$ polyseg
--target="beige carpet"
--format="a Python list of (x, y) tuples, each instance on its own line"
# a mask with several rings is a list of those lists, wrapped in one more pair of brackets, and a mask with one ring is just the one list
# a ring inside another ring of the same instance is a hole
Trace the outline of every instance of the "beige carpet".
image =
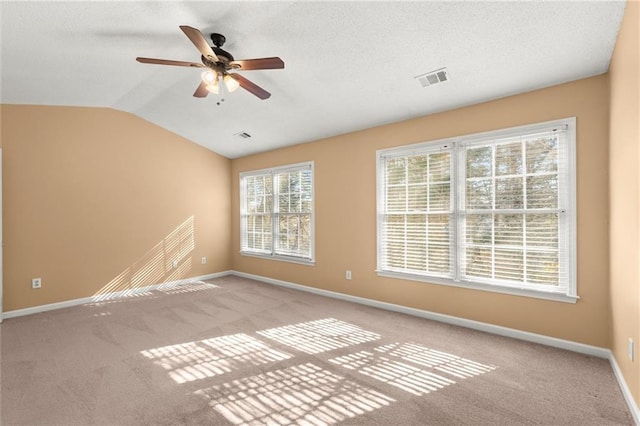
[(596, 358), (286, 289), (228, 275), (212, 281), (8, 320), (1, 325), (1, 425), (25, 424), (104, 425), (354, 424), (365, 425), (581, 425), (634, 424), (607, 360)]

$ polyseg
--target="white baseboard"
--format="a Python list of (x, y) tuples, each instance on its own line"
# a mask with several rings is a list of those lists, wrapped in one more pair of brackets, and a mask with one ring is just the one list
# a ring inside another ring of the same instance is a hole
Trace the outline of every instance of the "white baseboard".
[(441, 322), (512, 338), (541, 344), (580, 353), (608, 359), (610, 353), (608, 349), (565, 340), (519, 330), (442, 314), (374, 300), (316, 288), (246, 273), (232, 271), (235, 275), (275, 285), (287, 287), (320, 295), (361, 304)]
[(410, 315), (499, 335), (567, 350), (610, 360), (610, 362), (615, 376), (634, 419), (637, 425), (640, 426), (640, 412), (612, 353), (609, 349), (584, 344), (514, 329), (452, 316), (432, 312), (374, 300), (330, 291), (247, 273), (232, 271), (233, 275), (252, 279), (266, 283), (308, 292), (324, 296)]
[(617, 362), (611, 351), (609, 360), (613, 371), (629, 408), (636, 424), (636, 425), (640, 426), (640, 410), (634, 399), (632, 394), (624, 378)]
[(126, 297), (141, 293), (178, 286), (196, 281), (202, 281), (232, 274), (230, 270), (221, 272), (199, 276), (168, 282), (132, 289), (93, 296), (27, 308), (4, 312), (1, 319), (7, 319), (65, 308), (81, 305)]

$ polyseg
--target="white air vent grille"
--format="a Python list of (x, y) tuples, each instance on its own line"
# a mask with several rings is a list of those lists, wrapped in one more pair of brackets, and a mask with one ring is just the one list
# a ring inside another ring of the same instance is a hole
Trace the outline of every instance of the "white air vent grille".
[(450, 77), (447, 68), (443, 68), (420, 75), (415, 77), (419, 82), (423, 88), (436, 84), (449, 81)]

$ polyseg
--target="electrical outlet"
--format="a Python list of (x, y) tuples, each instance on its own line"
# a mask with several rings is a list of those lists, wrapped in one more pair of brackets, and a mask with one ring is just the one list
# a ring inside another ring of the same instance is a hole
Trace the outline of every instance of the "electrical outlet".
[(42, 285), (42, 279), (40, 278), (33, 278), (31, 282), (32, 288), (33, 289), (40, 289)]
[(628, 343), (628, 356), (631, 361), (634, 361), (635, 355), (635, 343), (632, 338), (629, 338)]
[(178, 267), (178, 261), (176, 260), (174, 260), (172, 264), (172, 266), (174, 269)]
[(345, 276), (345, 277), (347, 280), (351, 280), (352, 276), (352, 274), (351, 270), (347, 270)]
[(207, 262), (207, 258), (206, 257), (202, 257), (201, 259), (201, 263), (204, 264), (208, 263)]

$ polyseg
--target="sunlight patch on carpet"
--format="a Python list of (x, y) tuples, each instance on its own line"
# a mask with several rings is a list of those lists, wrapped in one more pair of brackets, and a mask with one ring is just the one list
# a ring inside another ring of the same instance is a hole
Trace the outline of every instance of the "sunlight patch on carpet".
[(389, 405), (395, 400), (375, 390), (371, 389), (310, 363), (244, 378), (227, 383), (196, 391), (195, 394), (208, 400), (209, 405), (234, 425), (254, 425), (262, 424), (285, 425), (289, 424), (308, 425), (326, 425), (338, 423)]
[(132, 291), (115, 296), (111, 299), (105, 298), (88, 303), (82, 305), (84, 306), (93, 307), (99, 307), (108, 305), (126, 303), (134, 299), (154, 299), (159, 297), (150, 291), (140, 291), (134, 292)]
[(160, 288), (157, 290), (168, 295), (175, 294), (183, 294), (196, 292), (214, 289), (219, 287), (215, 285), (209, 283), (201, 282), (191, 282), (183, 284), (165, 288)]
[(451, 354), (431, 349), (419, 344), (413, 343), (394, 343), (388, 345), (377, 347), (375, 351), (402, 358), (404, 360), (413, 362), (422, 366), (430, 367), (434, 369), (462, 379), (480, 375), (491, 371), (497, 368), (496, 366), (483, 364)]
[(141, 351), (142, 355), (151, 360), (157, 365), (168, 371), (170, 377), (179, 384), (217, 376), (249, 366), (255, 366), (291, 358), (290, 354), (273, 349), (261, 341), (245, 334), (236, 334), (203, 340), (167, 346)]
[(328, 360), (331, 362), (347, 369), (357, 371), (362, 374), (373, 378), (387, 384), (394, 386), (418, 396), (439, 390), (447, 386), (455, 383), (455, 381), (410, 365), (383, 357), (367, 351), (358, 352), (335, 358)]
[(309, 354), (316, 354), (341, 348), (366, 342), (381, 339), (380, 335), (363, 329), (357, 326), (332, 318), (328, 318), (319, 320), (295, 324), (256, 332), (260, 335)]

